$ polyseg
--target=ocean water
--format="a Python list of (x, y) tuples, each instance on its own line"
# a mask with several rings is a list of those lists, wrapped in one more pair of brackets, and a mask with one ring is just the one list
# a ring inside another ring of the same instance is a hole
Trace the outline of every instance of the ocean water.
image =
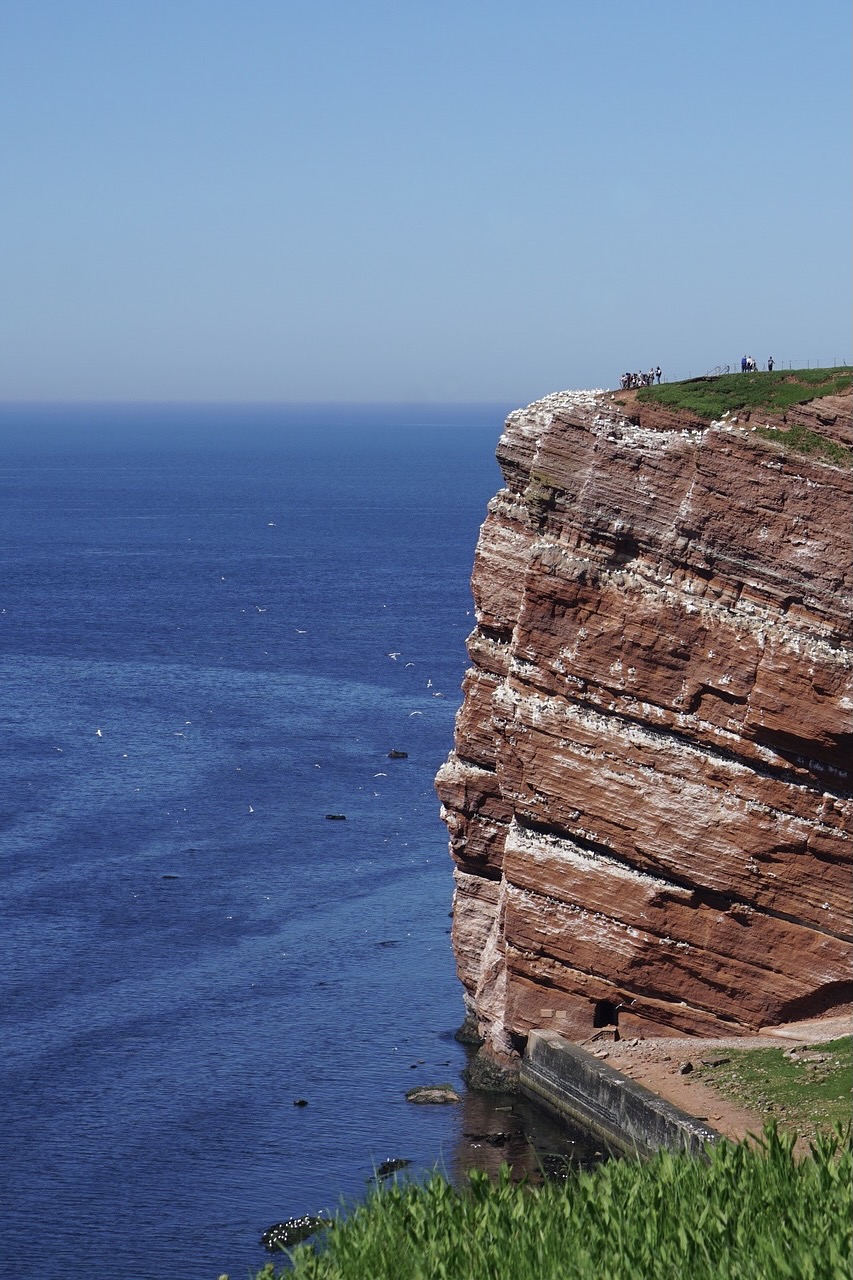
[(495, 1158), (494, 1118), (475, 1097), (460, 1107), (415, 1107), (403, 1095), (414, 1083), (459, 1082), (466, 1052), (452, 1038), (463, 1012), (449, 941), (452, 880), (432, 778), (450, 746), (472, 620), (469, 579), (477, 530), (500, 479), (493, 453), (508, 405), (457, 408), (7, 408), (0, 416), (2, 575), (0, 581), (2, 973), (0, 1012), (0, 1255), (8, 1275), (65, 1279), (120, 1273), (140, 1280), (245, 1276), (264, 1262), (259, 1236), (273, 1222), (360, 1198), (382, 1160), (406, 1159), (413, 1175), (438, 1165), (449, 1173)]

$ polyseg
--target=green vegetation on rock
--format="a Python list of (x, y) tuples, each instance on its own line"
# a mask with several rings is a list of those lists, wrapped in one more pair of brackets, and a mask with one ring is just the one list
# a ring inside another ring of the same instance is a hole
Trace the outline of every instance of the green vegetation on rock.
[(756, 435), (784, 448), (789, 448), (799, 453), (821, 457), (839, 466), (850, 467), (853, 463), (853, 450), (801, 426), (796, 425), (785, 431), (760, 426), (754, 430)]
[(775, 1048), (726, 1051), (726, 1060), (718, 1066), (700, 1067), (696, 1075), (726, 1096), (755, 1111), (773, 1118), (782, 1128), (794, 1130), (805, 1138), (811, 1139), (849, 1121), (853, 1083), (853, 1038), (847, 1036), (830, 1042), (786, 1050)]
[(805, 403), (823, 396), (842, 394), (853, 387), (853, 367), (843, 366), (831, 369), (783, 370), (701, 377), (684, 381), (642, 388), (636, 394), (639, 403), (658, 403), (669, 408), (689, 411), (699, 418), (710, 420), (721, 418), (724, 413), (734, 414), (741, 410), (778, 415), (794, 405)]
[(466, 1189), (457, 1190), (436, 1173), (424, 1186), (404, 1183), (377, 1189), (363, 1205), (325, 1231), (314, 1246), (300, 1245), (289, 1254), (290, 1270), (280, 1273), (269, 1263), (256, 1280), (288, 1274), (299, 1280), (656, 1280), (767, 1280), (848, 1280), (851, 1244), (850, 1181), (853, 1170), (849, 1137), (818, 1138), (810, 1156), (798, 1161), (793, 1155), (794, 1139), (770, 1125), (758, 1146), (723, 1142), (711, 1151), (709, 1160), (663, 1151), (648, 1161), (612, 1160), (589, 1172), (573, 1172), (566, 1181), (535, 1186), (513, 1184), (506, 1168), (494, 1184), (482, 1173), (472, 1174)]

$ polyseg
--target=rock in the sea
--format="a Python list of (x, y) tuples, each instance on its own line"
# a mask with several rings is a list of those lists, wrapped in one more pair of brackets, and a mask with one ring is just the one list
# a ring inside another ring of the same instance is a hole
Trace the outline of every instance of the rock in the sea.
[(454, 1034), (454, 1039), (460, 1043), (480, 1047), (483, 1043), (483, 1039), (478, 1030), (477, 1021), (476, 1017), (469, 1009), (461, 1025)]
[(495, 1147), (499, 1147), (505, 1145), (510, 1139), (511, 1135), (505, 1131), (479, 1133), (466, 1131), (463, 1135), (467, 1140), (477, 1143), (483, 1143)]
[[(755, 432), (747, 413), (712, 424), (661, 406), (637, 406), (627, 415), (609, 392), (556, 394), (509, 416), (497, 450), (506, 485), (491, 501), (477, 549), (472, 583), (477, 613), (453, 752), (436, 779), (456, 868), (453, 943), (468, 1006), (494, 1060), (510, 1063), (532, 1028), (552, 1029), (581, 1043), (608, 1026), (628, 1035), (738, 1035), (838, 1008), (851, 998), (851, 711), (853, 696), (850, 469), (788, 448)], [(796, 407), (779, 426), (849, 434), (850, 395)]]
[(473, 1057), (463, 1072), (463, 1079), (470, 1089), (486, 1093), (515, 1093), (518, 1088), (518, 1060), (504, 1054), (500, 1060), (489, 1050), (488, 1046), (484, 1046)]
[(412, 1163), (410, 1159), (402, 1158), (392, 1158), (381, 1162), (377, 1167), (375, 1173), (375, 1178), (378, 1180), (385, 1179), (407, 1167)]
[(437, 1085), (435, 1086), (419, 1086), (407, 1091), (405, 1096), (409, 1102), (420, 1104), (448, 1104), (459, 1103), (461, 1099), (460, 1095), (449, 1085)]
[(274, 1224), (263, 1233), (260, 1243), (270, 1252), (278, 1252), (293, 1246), (307, 1239), (329, 1224), (330, 1220), (321, 1216), (305, 1215), (297, 1218), (293, 1218)]
[(387, 758), (392, 759), (404, 759), (408, 758), (408, 753), (400, 750), (392, 749), (387, 754)]

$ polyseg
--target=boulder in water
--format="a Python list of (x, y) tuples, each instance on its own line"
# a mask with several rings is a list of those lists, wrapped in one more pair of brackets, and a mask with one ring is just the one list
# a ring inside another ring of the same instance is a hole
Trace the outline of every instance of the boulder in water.
[(407, 1091), (405, 1096), (409, 1102), (420, 1104), (451, 1104), (461, 1102), (461, 1097), (451, 1085), (447, 1084), (430, 1086), (419, 1086)]
[(260, 1244), (270, 1252), (282, 1251), (307, 1239), (329, 1223), (330, 1219), (313, 1215), (304, 1215), (271, 1225), (262, 1235)]

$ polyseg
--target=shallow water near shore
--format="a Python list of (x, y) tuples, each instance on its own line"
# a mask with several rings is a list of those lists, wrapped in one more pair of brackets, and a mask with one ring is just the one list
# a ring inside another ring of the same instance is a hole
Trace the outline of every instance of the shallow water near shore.
[(0, 1250), (16, 1280), (85, 1277), (116, 1267), (137, 1278), (243, 1276), (263, 1263), (260, 1235), (271, 1223), (359, 1198), (384, 1160), (407, 1160), (413, 1176), (437, 1166), (453, 1177), (501, 1158), (538, 1161), (519, 1115), (469, 1095), (460, 1107), (413, 1107), (404, 1094), (414, 1083), (459, 1082), (466, 1052), (452, 1036), (464, 1014), (449, 941), (452, 876), (432, 778), (450, 747), (472, 621), (469, 579), (478, 527), (500, 479), (493, 455), (507, 405), (450, 409), (4, 409), (0, 519), (6, 553), (0, 607), (4, 795), (0, 801), (3, 951)]

